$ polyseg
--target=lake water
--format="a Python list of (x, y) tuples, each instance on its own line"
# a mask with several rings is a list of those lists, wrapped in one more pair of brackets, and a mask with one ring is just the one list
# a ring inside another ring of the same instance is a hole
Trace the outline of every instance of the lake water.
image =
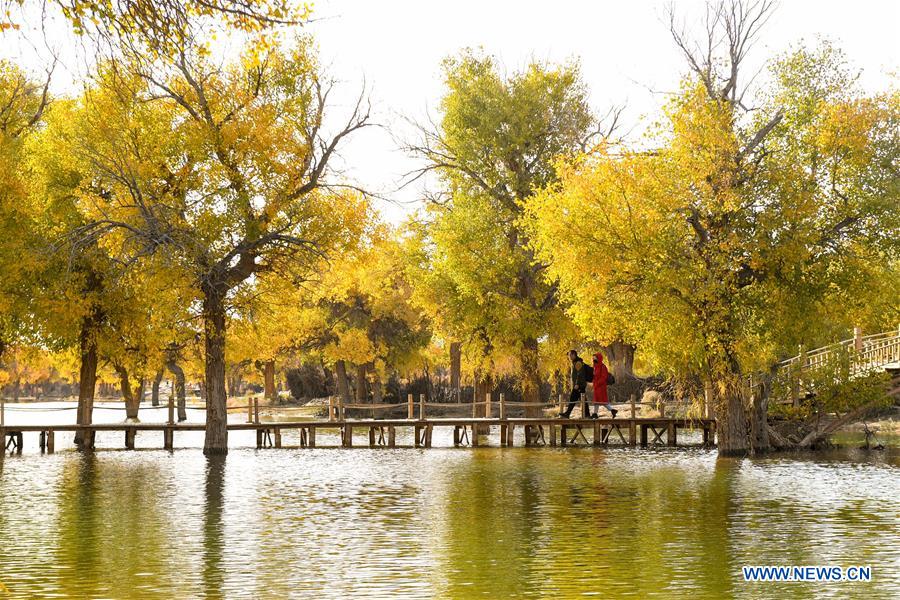
[[(0, 597), (179, 598), (183, 597), (326, 598), (499, 598), (548, 597), (771, 598), (775, 597), (900, 598), (900, 452), (895, 448), (872, 453), (850, 450), (743, 460), (717, 459), (714, 451), (691, 449), (570, 448), (566, 449), (487, 448), (250, 450), (253, 433), (231, 434), (232, 449), (226, 458), (208, 459), (201, 454), (202, 434), (178, 434), (175, 451), (120, 451), (122, 434), (98, 434), (98, 452), (82, 454), (68, 448), (70, 434), (57, 434), (57, 454), (40, 456), (34, 434), (26, 435), (25, 455), (0, 458)], [(742, 565), (871, 565), (870, 583), (744, 583)], [(162, 445), (162, 433), (138, 434), (138, 447), (154, 448)], [(100, 412), (100, 419), (121, 419), (121, 412)], [(435, 446), (452, 444), (436, 431)], [(11, 413), (20, 423), (36, 415)]]

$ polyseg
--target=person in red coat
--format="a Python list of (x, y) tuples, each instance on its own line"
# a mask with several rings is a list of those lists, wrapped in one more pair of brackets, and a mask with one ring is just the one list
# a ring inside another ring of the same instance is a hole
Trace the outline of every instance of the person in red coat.
[(597, 411), (593, 416), (595, 419), (599, 414), (599, 406), (604, 406), (610, 411), (612, 418), (616, 417), (617, 411), (610, 406), (607, 391), (607, 382), (609, 378), (609, 371), (603, 360), (602, 354), (598, 352), (593, 355), (593, 395), (594, 403), (598, 405)]

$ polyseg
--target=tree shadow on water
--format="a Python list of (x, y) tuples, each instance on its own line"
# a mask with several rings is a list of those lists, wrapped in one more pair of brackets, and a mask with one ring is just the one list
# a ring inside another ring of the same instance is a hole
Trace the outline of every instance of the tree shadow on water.
[(205, 499), (203, 529), (203, 579), (205, 596), (209, 598), (219, 598), (223, 596), (224, 573), (223, 571), (224, 531), (223, 511), (224, 507), (224, 487), (226, 456), (209, 456), (207, 460), (205, 476)]

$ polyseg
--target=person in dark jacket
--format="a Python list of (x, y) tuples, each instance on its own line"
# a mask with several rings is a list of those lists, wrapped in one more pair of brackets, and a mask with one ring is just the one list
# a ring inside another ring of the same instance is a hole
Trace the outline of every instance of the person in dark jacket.
[(569, 351), (568, 355), (572, 363), (571, 374), (571, 383), (572, 387), (568, 404), (566, 410), (558, 415), (562, 418), (570, 418), (571, 413), (575, 406), (580, 400), (586, 390), (587, 382), (587, 375), (584, 363), (575, 349)]

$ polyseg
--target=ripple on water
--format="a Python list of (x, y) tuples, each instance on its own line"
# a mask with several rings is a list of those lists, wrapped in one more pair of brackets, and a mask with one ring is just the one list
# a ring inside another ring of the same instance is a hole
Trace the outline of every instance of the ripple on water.
[(897, 461), (844, 455), (719, 461), (713, 452), (699, 450), (487, 449), (234, 450), (224, 459), (206, 459), (199, 450), (79, 453), (67, 451), (48, 456), (7, 457), (0, 465), (0, 579), (13, 596), (140, 597), (279, 597), (290, 596), (382, 598), (386, 596), (463, 598), (604, 595), (643, 597), (762, 597), (774, 595), (778, 588), (742, 583), (739, 567), (746, 564), (872, 564), (876, 580), (867, 585), (794, 586), (791, 593), (829, 597), (897, 597), (900, 593), (900, 547), (897, 543), (900, 496)]

